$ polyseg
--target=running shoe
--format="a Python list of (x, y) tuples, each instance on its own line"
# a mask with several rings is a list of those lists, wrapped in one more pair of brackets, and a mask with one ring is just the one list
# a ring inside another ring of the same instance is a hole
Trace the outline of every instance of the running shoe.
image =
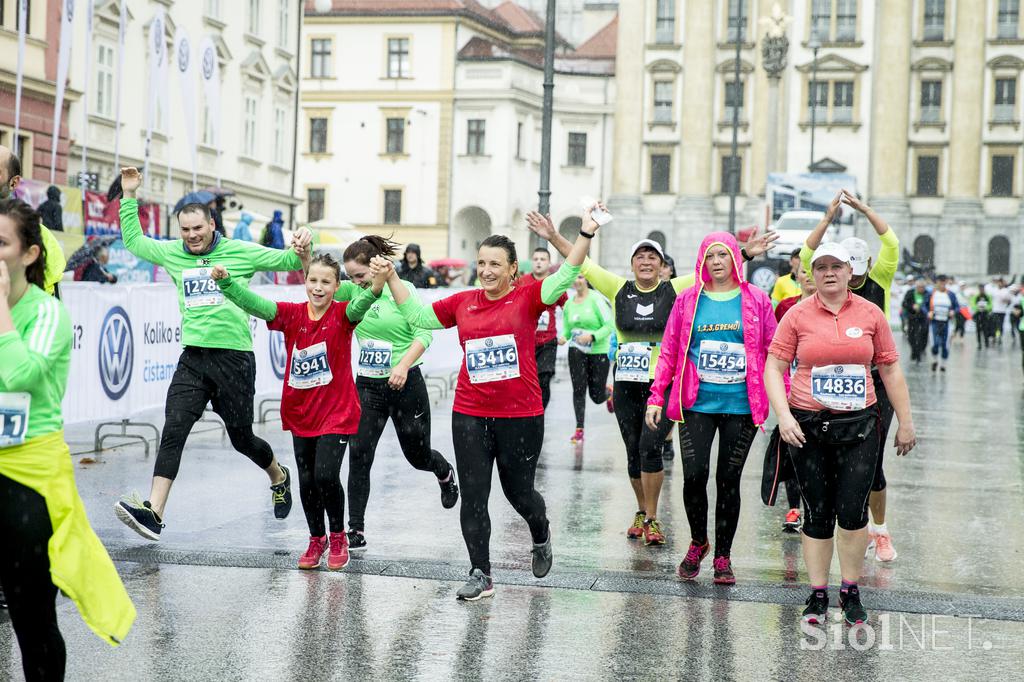
[(897, 557), (897, 553), (893, 546), (890, 534), (886, 533), (877, 533), (874, 538), (875, 544), (875, 559), (880, 562), (889, 562), (894, 561)]
[(350, 559), (347, 538), (344, 532), (331, 532), (329, 536), (328, 570), (339, 570), (348, 565)]
[(311, 536), (308, 547), (304, 554), (300, 558), (298, 564), (299, 569), (309, 570), (318, 568), (320, 566), (322, 557), (328, 546), (327, 536)]
[(869, 616), (860, 601), (859, 592), (859, 588), (854, 585), (845, 590), (840, 592), (840, 606), (842, 610), (844, 618), (847, 624), (851, 626), (866, 623)]
[(536, 578), (542, 578), (546, 576), (550, 570), (553, 560), (550, 527), (548, 530), (548, 536), (545, 542), (540, 544), (534, 543), (532, 550), (532, 569), (533, 573)]
[(609, 384), (606, 388), (608, 397), (605, 403), (607, 409), (609, 413), (614, 413), (613, 387)]
[(800, 509), (792, 508), (787, 512), (783, 526), (783, 531), (789, 533), (799, 533), (802, 521)]
[(570, 439), (570, 445), (580, 445), (584, 440), (584, 432), (582, 428), (576, 428), (573, 434)]
[(292, 497), (290, 487), (291, 481), (289, 469), (285, 465), (280, 465), (286, 477), (283, 482), (269, 486), (272, 492), (272, 500), (274, 507), (274, 512), (275, 518), (284, 520), (289, 515), (292, 505)]
[(931, 365), (931, 371), (934, 372), (937, 370), (938, 364), (937, 362), (933, 362)]
[(493, 582), (490, 576), (485, 575), (480, 569), (473, 568), (471, 572), (469, 580), (457, 591), (456, 596), (458, 600), (467, 601), (475, 601), (485, 597), (491, 597), (494, 592)]
[(710, 550), (710, 542), (705, 542), (702, 546), (692, 541), (684, 558), (677, 569), (677, 575), (685, 580), (692, 580), (696, 578), (700, 571), (700, 564)]
[(657, 519), (649, 519), (644, 521), (643, 527), (644, 537), (644, 542), (645, 546), (660, 546), (665, 544), (666, 540), (665, 535), (661, 532)]
[(161, 530), (165, 527), (160, 518), (152, 508), (149, 501), (143, 501), (137, 493), (123, 497), (115, 506), (115, 513), (119, 520), (143, 537), (152, 541), (159, 541)]
[(674, 449), (673, 440), (667, 440), (663, 442), (662, 455), (663, 461), (674, 461)]
[(736, 581), (734, 573), (732, 569), (730, 557), (726, 556), (718, 556), (713, 559), (714, 574), (713, 583), (723, 585), (733, 585)]
[(638, 539), (644, 536), (644, 528), (645, 512), (639, 511), (635, 514), (633, 523), (627, 531), (626, 535), (628, 539)]
[(364, 535), (362, 531), (350, 530), (347, 534), (348, 546), (350, 551), (366, 550), (367, 543)]
[(814, 590), (805, 602), (806, 606), (802, 613), (802, 619), (805, 623), (817, 625), (822, 625), (826, 623), (829, 604), (828, 593), (824, 590)]
[(441, 492), (441, 500), (443, 508), (450, 509), (455, 506), (459, 498), (459, 490), (454, 469), (449, 463), (450, 472), (447, 481), (438, 481)]

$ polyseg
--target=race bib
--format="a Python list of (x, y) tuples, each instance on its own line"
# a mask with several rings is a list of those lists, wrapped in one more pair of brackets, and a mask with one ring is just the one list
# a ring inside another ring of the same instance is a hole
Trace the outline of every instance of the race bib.
[(733, 384), (746, 382), (746, 361), (745, 348), (743, 344), (711, 340), (702, 340), (699, 347), (698, 364), (698, 375), (702, 382), (718, 384)]
[(591, 334), (591, 339), (589, 343), (581, 343), (578, 337), (587, 332), (585, 330), (577, 329), (573, 329), (571, 332), (571, 339), (569, 343), (570, 346), (586, 353), (590, 353), (593, 348), (593, 337)]
[(31, 398), (30, 394), (26, 392), (16, 392), (6, 393), (0, 392), (0, 449), (24, 444), (28, 427)]
[(512, 334), (467, 340), (465, 344), (465, 361), (471, 384), (484, 383), (513, 379), (520, 377), (519, 357), (515, 339)]
[(389, 341), (375, 340), (361, 341), (357, 372), (359, 376), (371, 378), (385, 378), (390, 376), (392, 363), (392, 345)]
[(646, 382), (650, 381), (650, 367), (652, 351), (651, 343), (627, 343), (619, 346), (617, 355), (615, 381)]
[(288, 382), (289, 386), (296, 389), (304, 390), (326, 385), (332, 382), (333, 376), (328, 361), (326, 343), (322, 342), (304, 349), (293, 348), (291, 365)]
[(223, 294), (210, 275), (210, 268), (192, 268), (183, 270), (181, 283), (185, 308), (213, 306), (223, 304), (225, 299)]
[(839, 411), (854, 411), (866, 408), (867, 387), (865, 366), (857, 364), (847, 364), (845, 365), (830, 365), (812, 368), (811, 375), (812, 398), (828, 409)]
[(546, 310), (541, 313), (538, 319), (537, 331), (547, 331), (549, 327), (550, 323), (550, 311)]

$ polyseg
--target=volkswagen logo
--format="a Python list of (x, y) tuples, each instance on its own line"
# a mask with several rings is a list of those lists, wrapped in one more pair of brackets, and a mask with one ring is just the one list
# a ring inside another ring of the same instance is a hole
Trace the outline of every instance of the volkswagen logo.
[(278, 331), (270, 332), (269, 339), (269, 349), (270, 361), (273, 372), (280, 381), (284, 379), (287, 367), (287, 354), (284, 337), (282, 333)]
[(485, 340), (485, 346), (488, 347), (488, 348), (493, 346), (493, 340), (489, 338)]
[(835, 373), (840, 375), (844, 373), (844, 367), (841, 365), (835, 367)]
[(728, 344), (726, 343), (722, 343), (720, 346), (720, 350), (724, 352), (725, 351), (728, 349)]
[(307, 350), (304, 349), (299, 352), (300, 359), (305, 359), (307, 355)]
[(374, 344), (373, 340), (367, 340), (365, 343), (365, 347), (369, 349), (370, 349), (374, 348)]
[(183, 38), (179, 44), (177, 58), (179, 71), (183, 73), (187, 70), (189, 63), (189, 43), (187, 38)]
[(207, 47), (203, 54), (202, 65), (202, 72), (205, 80), (210, 80), (213, 76), (215, 60), (214, 49), (211, 47)]
[(130, 384), (133, 367), (133, 336), (128, 315), (123, 308), (116, 306), (108, 311), (100, 330), (99, 357), (99, 372), (101, 384), (106, 395), (112, 400), (119, 400), (124, 394)]

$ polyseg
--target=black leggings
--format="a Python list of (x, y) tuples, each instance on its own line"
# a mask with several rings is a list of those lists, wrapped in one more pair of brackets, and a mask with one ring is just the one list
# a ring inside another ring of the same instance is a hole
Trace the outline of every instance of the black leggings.
[(556, 371), (557, 351), (557, 340), (555, 339), (535, 347), (535, 355), (538, 377), (538, 381), (541, 389), (542, 399), (542, 405), (546, 409), (550, 399), (550, 383)]
[(607, 400), (608, 396), (607, 383), (610, 362), (606, 353), (592, 354), (586, 353), (575, 348), (569, 348), (568, 353), (569, 372), (572, 386), (573, 404), (576, 420), (576, 428), (584, 428), (586, 396), (588, 392), (591, 399), (594, 403), (599, 404)]
[(171, 479), (176, 478), (186, 440), (194, 424), (201, 418), (208, 401), (223, 421), (233, 448), (246, 456), (263, 470), (273, 463), (274, 454), (269, 444), (253, 433), (253, 400), (255, 392), (255, 359), (253, 353), (233, 350), (186, 347), (183, 351), (168, 390), (165, 408), (165, 421), (153, 475)]
[(879, 417), (878, 430), (878, 453), (876, 462), (874, 479), (872, 483), (872, 491), (881, 491), (886, 489), (887, 485), (883, 470), (884, 454), (886, 448), (888, 434), (894, 415), (894, 408), (889, 399), (885, 387), (877, 370), (872, 370), (872, 378), (876, 396), (876, 405)]
[(292, 436), (298, 475), (300, 497), (311, 536), (321, 537), (326, 534), (324, 520), (325, 512), (328, 519), (331, 532), (344, 532), (344, 508), (345, 498), (340, 479), (340, 469), (347, 445), (351, 436), (343, 434), (324, 434), (316, 437)]
[(536, 467), (543, 440), (544, 416), (508, 418), (476, 417), (454, 412), (452, 416), (453, 439), (462, 499), (460, 514), (461, 526), (472, 566), (490, 576), (489, 545), (491, 526), (488, 508), (493, 466), (496, 461), (501, 486), (507, 500), (528, 524), (534, 544), (544, 542), (548, 537), (548, 522), (544, 499), (534, 487)]
[[(665, 439), (672, 429), (673, 422), (663, 414), (657, 430), (650, 430), (645, 423), (647, 401), (650, 395), (651, 382), (615, 381), (613, 390), (614, 410), (626, 451), (628, 476), (632, 479), (639, 479), (642, 473), (656, 473), (664, 470), (663, 451)], [(665, 393), (665, 405), (667, 409), (668, 398), (672, 389), (671, 384)]]
[(784, 481), (788, 505), (790, 509), (799, 509), (801, 504), (799, 486), (795, 478), (790, 478)]
[(740, 484), (742, 471), (756, 431), (750, 414), (709, 414), (684, 410), (684, 421), (679, 425), (681, 457), (684, 469), (684, 505), (689, 523), (692, 540), (700, 544), (707, 543), (707, 525), (708, 509), (707, 486), (710, 473), (711, 452), (716, 433), (720, 436), (716, 471), (715, 556), (730, 556), (732, 542), (736, 532), (740, 511)]
[[(859, 530), (868, 524), (868, 503), (879, 450), (877, 424), (876, 429), (864, 442), (845, 446), (828, 445), (821, 443), (810, 429), (804, 428), (806, 442), (800, 449), (787, 446), (804, 503), (803, 531), (809, 538), (828, 539), (833, 537), (835, 525), (846, 530)], [(793, 414), (800, 420), (811, 413), (793, 410)], [(877, 417), (877, 410), (873, 405), (866, 410)]]
[(403, 454), (411, 466), (420, 471), (431, 471), (437, 479), (445, 479), (451, 470), (449, 462), (438, 452), (430, 448), (431, 420), (429, 396), (420, 369), (416, 367), (409, 370), (405, 386), (399, 391), (390, 388), (386, 379), (358, 377), (356, 383), (362, 410), (358, 431), (351, 441), (351, 456), (348, 481), (350, 529), (364, 531), (364, 517), (370, 491), (370, 473), (378, 443), (389, 417), (393, 422)]
[(24, 674), (27, 680), (61, 680), (64, 676), (66, 656), (65, 644), (58, 627), (55, 601), (58, 590), (51, 581), (47, 544), (53, 532), (44, 498), (35, 491), (0, 474), (0, 582), (7, 599), (10, 617), (22, 654)]

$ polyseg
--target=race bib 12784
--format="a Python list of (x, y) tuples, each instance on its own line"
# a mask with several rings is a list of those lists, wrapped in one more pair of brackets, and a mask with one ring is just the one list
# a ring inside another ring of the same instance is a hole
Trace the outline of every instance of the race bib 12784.
[(201, 307), (220, 305), (225, 301), (224, 296), (210, 275), (210, 268), (192, 268), (183, 270), (181, 283), (185, 308)]

